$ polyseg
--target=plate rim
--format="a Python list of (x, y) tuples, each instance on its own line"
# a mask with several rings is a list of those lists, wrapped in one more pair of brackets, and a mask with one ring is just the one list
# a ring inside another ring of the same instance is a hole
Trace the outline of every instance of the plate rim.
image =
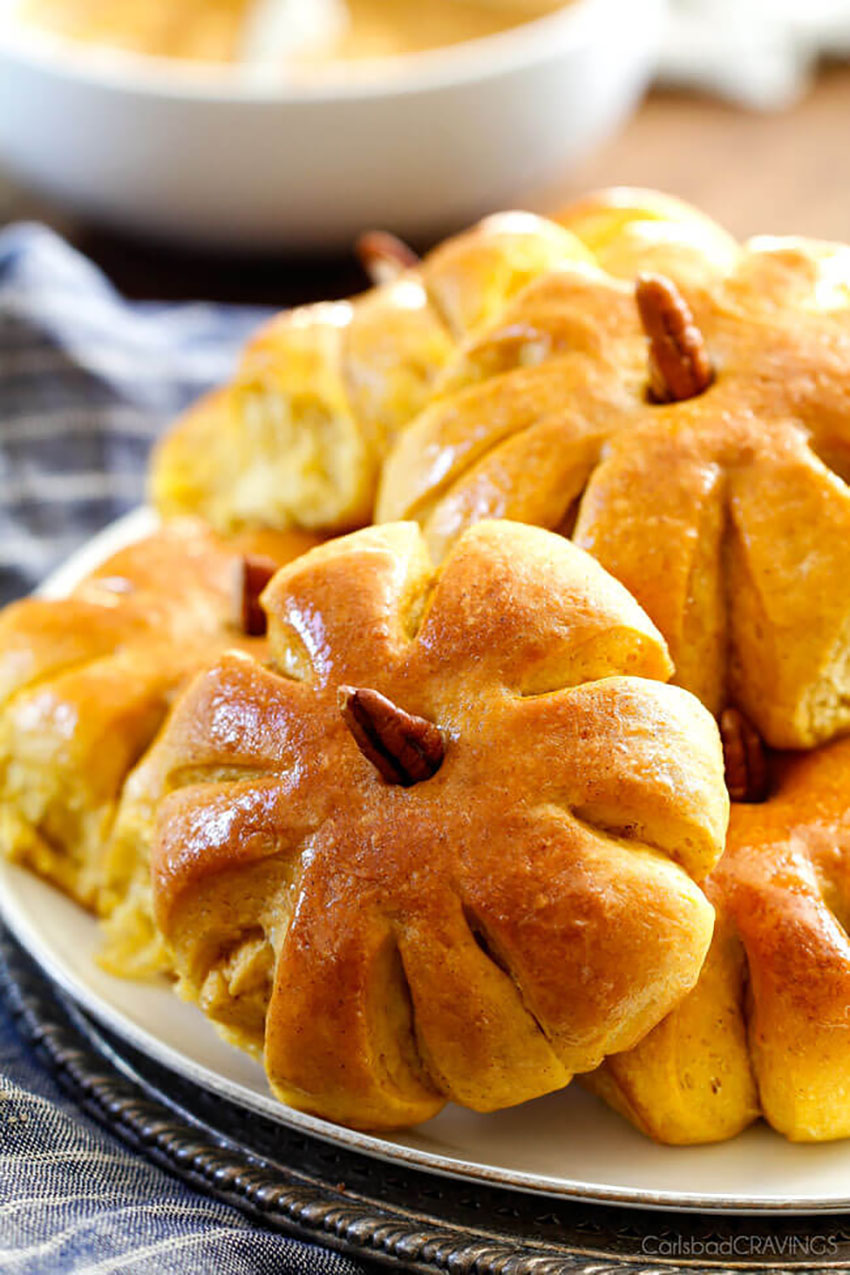
[[(0, 918), (48, 979), (95, 1021), (137, 1050), (181, 1077), (227, 1099), (231, 1103), (299, 1133), (391, 1165), (399, 1165), (463, 1183), (471, 1183), (548, 1198), (630, 1209), (648, 1209), (658, 1213), (705, 1212), (729, 1215), (824, 1216), (850, 1212), (850, 1196), (817, 1200), (801, 1200), (795, 1196), (748, 1197), (656, 1190), (634, 1187), (607, 1187), (578, 1180), (511, 1170), (507, 1179), (504, 1171), (345, 1128), (288, 1107), (268, 1094), (254, 1094), (237, 1083), (180, 1053), (113, 1007), (57, 956), (16, 900), (13, 882), (17, 876), (33, 879), (28, 870), (0, 859)], [(150, 506), (140, 506), (105, 527), (79, 547), (35, 592), (45, 598), (60, 598), (111, 554), (154, 531), (162, 522)], [(39, 881), (45, 889), (53, 889), (47, 882)]]
[[(718, 1215), (679, 1214), (667, 1225), (653, 1211), (621, 1211), (518, 1193), (506, 1208), (500, 1207), (501, 1193), (483, 1185), (467, 1184), (463, 1194), (430, 1187), (430, 1175), (400, 1168), (388, 1183), (373, 1159), (330, 1147), (330, 1159), (310, 1137), (288, 1129), (292, 1143), (260, 1146), (246, 1137), (239, 1107), (226, 1114), (211, 1095), (195, 1092), (177, 1077), (173, 1093), (162, 1088), (172, 1073), (145, 1074), (145, 1055), (124, 1056), (122, 1041), (102, 1031), (50, 981), (15, 939), (0, 932), (0, 993), (25, 1037), (66, 1092), (121, 1141), (197, 1189), (243, 1211), (256, 1222), (359, 1258), (429, 1275), (475, 1270), (482, 1275), (594, 1275), (628, 1268), (635, 1275), (717, 1275), (717, 1256), (732, 1252), (740, 1259), (721, 1269), (780, 1275), (803, 1269), (817, 1275), (850, 1268), (850, 1230), (817, 1217), (796, 1230), (797, 1218), (751, 1218), (724, 1218)], [(807, 1251), (789, 1267), (780, 1255), (802, 1238), (816, 1258), (830, 1254), (827, 1263), (809, 1261)], [(758, 1236), (765, 1251), (739, 1255), (736, 1241)], [(654, 1250), (663, 1241), (671, 1255), (659, 1265)]]

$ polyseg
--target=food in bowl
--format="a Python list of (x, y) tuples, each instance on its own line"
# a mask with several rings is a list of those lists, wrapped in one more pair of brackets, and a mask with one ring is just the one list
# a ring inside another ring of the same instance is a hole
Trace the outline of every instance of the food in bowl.
[[(571, 170), (623, 120), (648, 82), (659, 40), (665, 0), (581, 0), (529, 12), (529, 20), (484, 38), (393, 56), (307, 59), (306, 32), (286, 29), (271, 41), (248, 28), (249, 60), (225, 62), (143, 56), (66, 38), (14, 18), (15, 0), (0, 0), (0, 162), (10, 174), (90, 217), (143, 234), (248, 251), (347, 248), (365, 228), (385, 224), (410, 237), (434, 240), (496, 208), (507, 207), (567, 178)], [(301, 1), (306, 15), (333, 4)]]
[(18, 14), (23, 21), (75, 40), (156, 56), (210, 62), (273, 61), (276, 55), (305, 69), (319, 70), (323, 64), (398, 56), (452, 45), (504, 31), (562, 6), (567, 0), (409, 0), (119, 0), (22, 0)]
[(151, 55), (207, 61), (230, 61), (238, 56), (241, 34), (248, 5), (244, 0), (134, 0), (22, 0), (15, 14), (19, 21), (74, 40)]

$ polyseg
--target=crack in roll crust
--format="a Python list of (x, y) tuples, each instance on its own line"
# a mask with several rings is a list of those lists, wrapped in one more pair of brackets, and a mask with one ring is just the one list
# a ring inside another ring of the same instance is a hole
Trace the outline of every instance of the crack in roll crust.
[[(569, 533), (632, 592), (668, 640), (678, 683), (695, 692), (716, 715), (730, 702), (740, 707), (774, 748), (812, 747), (850, 728), (850, 601), (833, 583), (843, 575), (850, 522), (850, 248), (796, 239), (758, 239), (740, 248), (704, 220), (646, 194), (618, 192), (586, 202), (563, 219), (595, 255), (595, 266), (564, 262), (529, 284), (489, 328), (471, 337), (441, 375), (437, 396), (397, 440), (384, 467), (377, 507), (377, 519), (416, 518), (438, 559), (463, 529), (481, 518), (506, 517)], [(648, 347), (635, 300), (634, 279), (642, 271), (674, 280), (704, 337), (715, 378), (700, 396), (662, 405), (651, 402)]]
[[(611, 1051), (632, 1045), (693, 987), (710, 940), (713, 913), (695, 881), (710, 872), (722, 846), (728, 810), (716, 724), (692, 696), (663, 684), (671, 669), (663, 642), (632, 599), (585, 554), (542, 530), (505, 523), (483, 523), (463, 537), (440, 569), (432, 565), (417, 527), (402, 524), (363, 531), (314, 551), (277, 576), (265, 594), (272, 660), (268, 667), (234, 654), (195, 681), (137, 776), (160, 812), (152, 862), (157, 920), (171, 948), (184, 996), (198, 1002), (235, 1044), (261, 1051), (274, 1091), (294, 1106), (360, 1127), (399, 1127), (428, 1119), (449, 1099), (488, 1111), (557, 1089)], [(357, 747), (338, 709), (339, 686), (367, 685), (442, 731), (446, 756), (434, 776), (409, 788), (386, 783)]]
[(726, 853), (705, 887), (717, 910), (716, 932), (702, 975), (692, 994), (634, 1050), (607, 1061), (586, 1083), (644, 1132), (662, 1142), (678, 1144), (717, 1142), (734, 1136), (761, 1115), (778, 1131), (794, 1141), (811, 1142), (850, 1137), (850, 1055), (847, 1044), (850, 979), (849, 906), (846, 886), (850, 856), (850, 741), (840, 741), (810, 755), (776, 759), (778, 783), (764, 805), (733, 805)]

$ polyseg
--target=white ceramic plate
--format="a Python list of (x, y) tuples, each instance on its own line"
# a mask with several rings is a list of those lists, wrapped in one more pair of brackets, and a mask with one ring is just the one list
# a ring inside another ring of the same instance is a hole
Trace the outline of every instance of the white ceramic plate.
[[(283, 1124), (387, 1161), (400, 1162), (444, 1175), (487, 1182), (512, 1189), (599, 1202), (669, 1209), (741, 1213), (759, 1211), (794, 1213), (843, 1212), (850, 1209), (850, 1142), (794, 1147), (761, 1124), (733, 1141), (716, 1147), (677, 1149), (655, 1146), (578, 1087), (503, 1113), (482, 1117), (451, 1106), (431, 1122), (405, 1134), (382, 1138), (358, 1134), (289, 1110), (270, 1098), (260, 1066), (222, 1042), (200, 1012), (178, 1001), (164, 980), (142, 984), (124, 982), (102, 972), (93, 960), (99, 939), (95, 922), (64, 897), (23, 870), (0, 864), (0, 906), (5, 922), (52, 979), (96, 1019), (137, 1048), (190, 1080)], [(100, 534), (46, 584), (43, 593), (59, 597), (111, 552), (150, 530), (156, 523), (150, 511), (139, 511)]]

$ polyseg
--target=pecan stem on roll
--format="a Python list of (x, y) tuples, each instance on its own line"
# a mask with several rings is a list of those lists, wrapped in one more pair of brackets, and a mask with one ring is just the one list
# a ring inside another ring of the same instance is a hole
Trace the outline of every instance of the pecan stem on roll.
[(338, 690), (339, 707), (346, 724), (361, 752), (388, 783), (409, 787), (434, 777), (442, 764), (445, 753), (445, 744), (440, 730), (428, 720), (409, 714), (375, 690), (342, 686)]
[(261, 555), (247, 554), (240, 558), (235, 567), (233, 591), (233, 622), (238, 629), (247, 636), (263, 637), (267, 631), (267, 617), (260, 603), (261, 595), (279, 568), (273, 559)]
[(408, 269), (414, 268), (420, 264), (420, 258), (405, 242), (388, 232), (374, 231), (363, 234), (358, 240), (356, 246), (356, 253), (363, 267), (373, 284), (378, 286), (394, 282)]
[(755, 804), (765, 801), (769, 795), (770, 781), (769, 761), (763, 741), (753, 725), (741, 711), (735, 708), (726, 708), (720, 716), (719, 727), (723, 745), (726, 781), (731, 800), (735, 802)]
[(650, 392), (655, 402), (666, 403), (683, 401), (704, 393), (713, 382), (713, 371), (704, 338), (687, 303), (674, 283), (667, 276), (643, 274), (638, 277), (636, 288), (636, 300), (642, 324), (649, 342)]

